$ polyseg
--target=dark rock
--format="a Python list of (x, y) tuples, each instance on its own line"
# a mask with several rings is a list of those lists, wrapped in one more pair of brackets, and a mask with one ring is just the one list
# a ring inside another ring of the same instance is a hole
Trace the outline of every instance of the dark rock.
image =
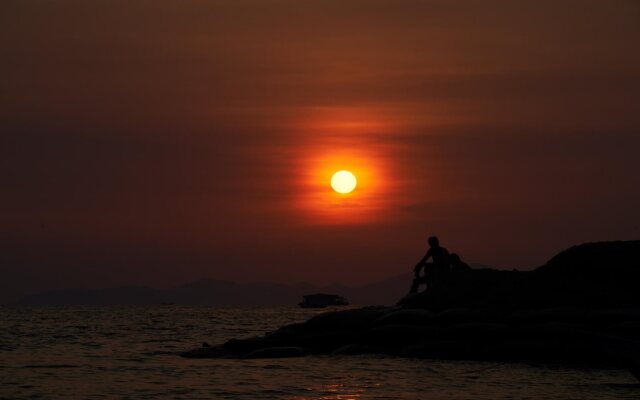
[(178, 354), (182, 357), (187, 358), (229, 358), (234, 355), (230, 353), (222, 346), (202, 346), (204, 347), (197, 348), (180, 353)]
[(419, 344), (406, 346), (405, 346), (399, 354), (406, 357), (442, 359), (473, 359), (476, 352), (476, 350), (471, 342), (462, 341), (440, 340), (434, 340)]
[(375, 320), (390, 310), (388, 307), (366, 307), (363, 308), (323, 313), (313, 317), (306, 323), (309, 328), (311, 327), (317, 331), (328, 330), (361, 330), (370, 327)]
[(398, 304), (437, 311), (454, 308), (489, 308), (499, 311), (520, 311), (528, 309), (571, 307), (591, 309), (640, 306), (640, 290), (636, 289), (640, 278), (640, 241), (609, 242), (589, 243), (573, 247), (558, 254), (536, 270), (527, 272), (511, 271), (500, 271), (488, 269), (471, 270), (463, 274), (452, 274), (446, 282), (439, 288), (403, 298)]
[(280, 340), (272, 340), (266, 337), (252, 337), (254, 338), (240, 339), (233, 339), (229, 340), (223, 344), (223, 348), (230, 353), (239, 356), (243, 356), (256, 350), (267, 347), (276, 347), (286, 345)]
[(306, 354), (305, 349), (298, 347), (268, 347), (255, 350), (244, 356), (243, 358), (247, 359), (270, 358), (281, 358), (298, 357), (302, 356)]
[(637, 285), (640, 280), (640, 241), (616, 241), (608, 242), (588, 243), (572, 247), (560, 253), (534, 271), (528, 279), (525, 289), (521, 294), (522, 304), (530, 306), (539, 307), (565, 305), (581, 306), (591, 308), (601, 308), (618, 307), (626, 305), (640, 305), (640, 293), (637, 289)]
[(621, 322), (610, 326), (603, 330), (602, 329), (602, 334), (623, 338), (636, 340), (640, 339), (640, 321), (628, 321), (624, 322)]
[(373, 325), (378, 326), (383, 325), (402, 324), (406, 325), (425, 326), (432, 325), (434, 322), (434, 318), (435, 314), (431, 311), (423, 309), (398, 309), (382, 315), (373, 322)]
[(640, 371), (640, 292), (636, 289), (640, 276), (640, 241), (585, 244), (566, 250), (535, 271), (529, 272), (498, 271), (486, 269), (466, 271), (453, 275), (439, 287), (426, 292), (405, 296), (396, 307), (369, 307), (319, 314), (304, 323), (290, 324), (262, 337), (229, 340), (223, 346), (205, 347), (182, 353), (183, 357), (229, 357), (252, 358), (288, 357), (306, 354), (354, 354), (375, 353), (427, 358), (555, 362), (580, 362), (604, 365), (625, 365)]
[(478, 342), (484, 343), (495, 342), (504, 340), (514, 333), (513, 332), (512, 328), (505, 324), (497, 323), (469, 322), (471, 323), (461, 323), (450, 326), (441, 330), (441, 336), (443, 339), (454, 340), (460, 340)]
[(346, 331), (325, 331), (303, 335), (290, 343), (307, 347), (309, 351), (315, 354), (320, 354), (329, 353), (347, 344), (356, 342), (360, 339), (357, 332), (344, 330)]
[(586, 315), (586, 322), (594, 326), (607, 326), (629, 321), (640, 321), (640, 307), (636, 308), (613, 308), (595, 310), (590, 312)]
[(435, 319), (438, 325), (444, 326), (462, 323), (477, 322), (500, 322), (504, 319), (504, 315), (496, 311), (488, 309), (453, 308), (451, 309), (447, 309), (435, 315)]
[(507, 319), (508, 322), (515, 325), (532, 325), (544, 323), (559, 322), (571, 323), (584, 322), (587, 316), (587, 312), (585, 309), (571, 306), (566, 306), (564, 307), (560, 307), (550, 308), (518, 311), (511, 314)]
[(522, 341), (540, 342), (558, 344), (569, 344), (581, 341), (593, 341), (593, 333), (585, 329), (585, 325), (557, 322), (547, 323), (512, 329), (511, 340)]
[(324, 308), (328, 306), (345, 306), (350, 304), (344, 297), (332, 294), (316, 293), (318, 294), (304, 295), (303, 297), (303, 301), (299, 303), (299, 306), (303, 308)]
[(578, 340), (566, 342), (535, 339), (530, 340), (512, 341), (490, 345), (486, 350), (487, 359), (493, 359), (505, 361), (556, 363), (603, 363), (609, 357), (590, 341)]
[(384, 325), (369, 330), (362, 335), (362, 342), (371, 345), (387, 347), (403, 347), (409, 344), (421, 343), (427, 341), (437, 339), (440, 335), (440, 329), (431, 327), (422, 327), (411, 325)]
[(308, 333), (312, 333), (316, 332), (305, 323), (296, 323), (281, 327), (275, 331), (267, 334), (266, 336), (271, 340), (288, 341), (293, 339), (307, 334)]

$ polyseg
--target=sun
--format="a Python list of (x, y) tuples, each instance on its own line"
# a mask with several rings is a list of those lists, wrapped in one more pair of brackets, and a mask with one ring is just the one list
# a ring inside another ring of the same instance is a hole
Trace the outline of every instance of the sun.
[(331, 186), (335, 192), (342, 194), (347, 194), (352, 192), (356, 188), (357, 184), (357, 180), (355, 176), (352, 172), (345, 170), (341, 170), (334, 173), (331, 179)]

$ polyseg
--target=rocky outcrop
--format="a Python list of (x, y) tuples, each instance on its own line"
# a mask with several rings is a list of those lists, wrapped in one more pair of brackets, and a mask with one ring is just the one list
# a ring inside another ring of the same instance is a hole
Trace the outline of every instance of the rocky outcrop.
[(572, 306), (594, 309), (600, 308), (633, 307), (640, 307), (640, 241), (616, 241), (610, 242), (588, 243), (572, 247), (558, 254), (542, 266), (532, 271), (500, 271), (488, 269), (477, 269), (450, 275), (442, 286), (432, 290), (403, 298), (399, 304), (407, 306), (437, 310), (459, 307), (488, 308), (504, 310), (535, 309)]
[(303, 308), (324, 308), (328, 306), (345, 306), (350, 304), (344, 297), (332, 294), (318, 293), (317, 294), (305, 295), (303, 297), (303, 301), (297, 304)]
[(377, 353), (409, 357), (557, 362), (583, 362), (600, 364), (635, 365), (640, 358), (640, 292), (634, 286), (638, 283), (640, 241), (580, 245), (563, 252), (535, 271), (520, 272), (477, 270), (451, 277), (440, 289), (406, 297), (393, 307), (368, 307), (320, 314), (303, 323), (288, 325), (261, 337), (230, 340), (220, 346), (199, 348), (182, 353), (184, 357), (258, 358), (299, 356), (306, 354), (327, 354), (342, 355)]

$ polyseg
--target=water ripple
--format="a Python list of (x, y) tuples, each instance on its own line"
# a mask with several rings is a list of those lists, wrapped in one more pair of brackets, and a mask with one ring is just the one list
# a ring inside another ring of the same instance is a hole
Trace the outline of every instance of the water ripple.
[(189, 360), (175, 356), (177, 352), (204, 342), (219, 343), (233, 337), (260, 335), (282, 325), (306, 320), (319, 311), (290, 307), (268, 308), (227, 308), (159, 306), (150, 307), (0, 307), (0, 398), (30, 399), (34, 398), (73, 399), (133, 398), (150, 399), (172, 398), (191, 399), (213, 398), (220, 399), (338, 400), (351, 399), (412, 399), (449, 400), (467, 398), (482, 400), (501, 398), (558, 400), (571, 398), (588, 400), (605, 399), (637, 399), (640, 387), (628, 372), (619, 370), (594, 370), (530, 365), (408, 359), (379, 356), (336, 357), (320, 356), (273, 360)]

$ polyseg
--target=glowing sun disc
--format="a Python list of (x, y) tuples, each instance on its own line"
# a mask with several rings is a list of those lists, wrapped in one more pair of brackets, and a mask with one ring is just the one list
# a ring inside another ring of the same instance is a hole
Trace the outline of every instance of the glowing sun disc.
[(331, 179), (331, 186), (336, 193), (345, 194), (350, 193), (356, 188), (357, 184), (357, 180), (354, 174), (349, 171), (345, 170), (341, 170), (334, 173)]

